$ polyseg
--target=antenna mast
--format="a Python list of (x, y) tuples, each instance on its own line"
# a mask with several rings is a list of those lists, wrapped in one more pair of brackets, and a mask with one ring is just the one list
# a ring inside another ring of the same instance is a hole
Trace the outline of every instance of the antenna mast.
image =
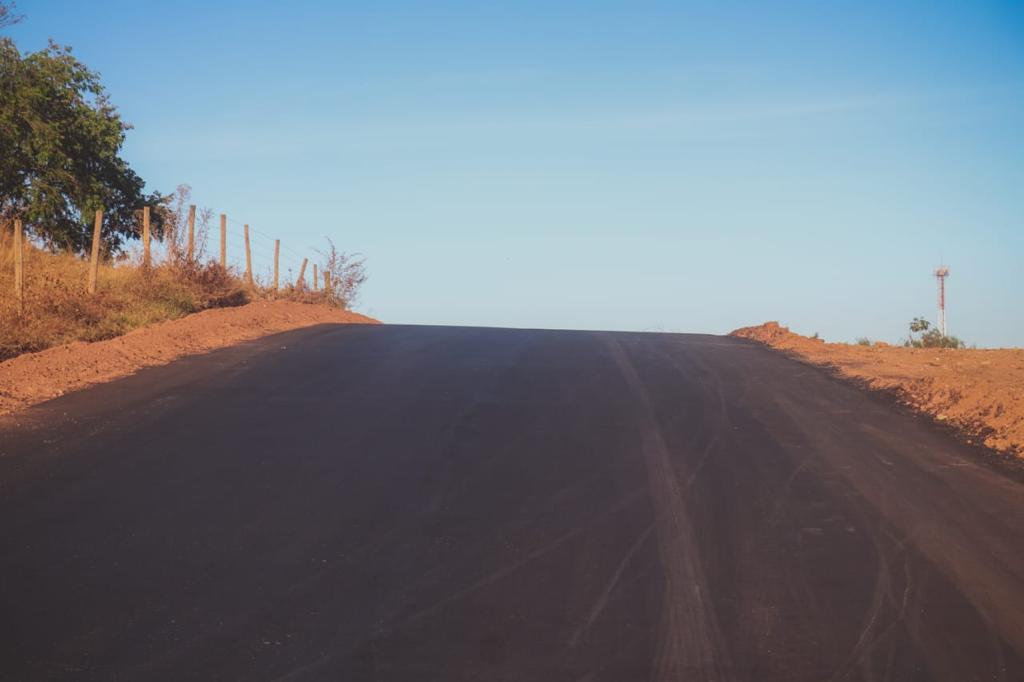
[(938, 317), (937, 326), (939, 331), (942, 336), (947, 336), (947, 329), (945, 299), (945, 279), (950, 273), (949, 268), (943, 265), (935, 269), (934, 274), (937, 280), (938, 288)]

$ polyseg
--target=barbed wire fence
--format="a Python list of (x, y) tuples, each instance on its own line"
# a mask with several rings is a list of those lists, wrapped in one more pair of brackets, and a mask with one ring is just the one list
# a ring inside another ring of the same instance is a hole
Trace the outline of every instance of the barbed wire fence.
[[(355, 286), (337, 266), (337, 255), (331, 242), (331, 254), (294, 246), (272, 233), (225, 213), (219, 214), (208, 208), (199, 209), (195, 203), (186, 206), (180, 203), (140, 209), (137, 214), (139, 242), (125, 251), (115, 268), (126, 264), (146, 269), (168, 265), (217, 266), (255, 293), (270, 296), (280, 293), (319, 293), (323, 299), (348, 307), (352, 293), (365, 277), (362, 273), (362, 260), (349, 260), (348, 254), (340, 254), (343, 262), (356, 264)], [(0, 267), (13, 267), (14, 298), (19, 312), (25, 308), (25, 256), (28, 240), (22, 221), (15, 219), (0, 234)], [(88, 274), (83, 284), (87, 294), (94, 295), (97, 289), (104, 231), (103, 211), (96, 211), (91, 249), (87, 256)], [(151, 226), (154, 211), (162, 211), (163, 234), (156, 235)]]

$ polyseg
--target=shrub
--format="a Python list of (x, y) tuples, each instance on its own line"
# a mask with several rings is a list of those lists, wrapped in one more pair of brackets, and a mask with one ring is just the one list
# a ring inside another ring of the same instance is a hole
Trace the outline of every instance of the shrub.
[[(939, 329), (931, 327), (931, 323), (921, 317), (915, 317), (909, 325), (910, 333), (904, 343), (904, 347), (923, 348), (966, 348), (965, 342), (955, 336), (942, 334)], [(919, 338), (914, 337), (914, 333), (921, 333)]]

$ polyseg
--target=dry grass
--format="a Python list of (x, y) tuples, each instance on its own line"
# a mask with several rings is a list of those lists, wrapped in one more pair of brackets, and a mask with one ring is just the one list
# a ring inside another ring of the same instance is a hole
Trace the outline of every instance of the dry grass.
[(55, 254), (30, 246), (25, 249), (25, 313), (18, 315), (13, 289), (13, 251), (10, 231), (0, 231), (0, 361), (28, 352), (38, 351), (72, 341), (95, 341), (115, 337), (137, 328), (211, 308), (241, 305), (256, 299), (288, 299), (314, 303), (330, 303), (325, 294), (286, 287), (278, 293), (258, 287), (250, 290), (236, 272), (223, 270), (213, 263), (167, 262), (147, 269), (130, 260), (101, 265), (96, 295), (86, 294), (87, 262), (73, 255)]

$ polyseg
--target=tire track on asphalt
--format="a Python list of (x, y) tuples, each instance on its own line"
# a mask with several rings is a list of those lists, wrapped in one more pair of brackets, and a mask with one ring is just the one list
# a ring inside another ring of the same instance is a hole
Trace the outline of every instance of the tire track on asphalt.
[(699, 548), (683, 499), (683, 492), (678, 481), (647, 390), (622, 345), (615, 339), (607, 338), (608, 348), (635, 400), (641, 451), (647, 470), (651, 498), (654, 509), (657, 546), (665, 576), (664, 601), (653, 678), (659, 680), (687, 679), (726, 682), (733, 680), (727, 652), (708, 593), (707, 584), (700, 561)]
[(623, 558), (613, 572), (605, 587), (592, 606), (585, 623), (574, 632), (569, 642), (569, 648), (574, 649), (585, 639), (591, 628), (606, 606), (612, 593), (635, 555), (648, 540), (655, 528), (655, 524), (653, 523), (644, 530), (633, 544), (627, 550)]

